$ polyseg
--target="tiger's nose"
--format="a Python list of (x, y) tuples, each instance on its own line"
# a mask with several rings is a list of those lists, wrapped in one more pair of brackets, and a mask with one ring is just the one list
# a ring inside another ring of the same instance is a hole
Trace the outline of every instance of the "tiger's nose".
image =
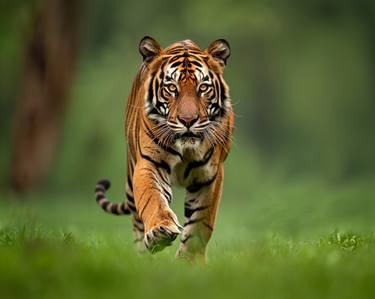
[(188, 128), (190, 128), (198, 119), (198, 114), (189, 114), (191, 115), (186, 115), (178, 116), (178, 120), (185, 126)]

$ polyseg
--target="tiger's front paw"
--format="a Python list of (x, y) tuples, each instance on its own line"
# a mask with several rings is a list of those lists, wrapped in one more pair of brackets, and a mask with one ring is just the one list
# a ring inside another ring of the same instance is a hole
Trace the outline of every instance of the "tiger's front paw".
[(144, 237), (144, 243), (147, 249), (153, 254), (158, 252), (162, 250), (166, 247), (171, 245), (172, 243), (180, 233), (179, 227), (173, 223), (169, 225), (159, 225), (154, 227), (147, 232)]

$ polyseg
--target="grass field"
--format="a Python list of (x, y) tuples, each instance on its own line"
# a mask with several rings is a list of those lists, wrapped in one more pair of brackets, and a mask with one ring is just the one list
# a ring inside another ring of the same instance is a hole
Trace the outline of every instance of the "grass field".
[[(225, 190), (216, 230), (209, 247), (209, 261), (207, 265), (192, 265), (174, 258), (177, 244), (154, 256), (137, 254), (133, 248), (129, 218), (106, 215), (95, 205), (92, 189), (83, 194), (68, 194), (62, 195), (38, 194), (30, 195), (22, 204), (14, 194), (1, 194), (0, 208), (0, 298), (195, 298), (312, 298), (375, 298), (375, 186), (373, 178), (338, 186), (326, 185), (312, 180), (264, 185), (251, 191), (246, 190)], [(174, 208), (182, 214), (182, 192), (177, 192)]]

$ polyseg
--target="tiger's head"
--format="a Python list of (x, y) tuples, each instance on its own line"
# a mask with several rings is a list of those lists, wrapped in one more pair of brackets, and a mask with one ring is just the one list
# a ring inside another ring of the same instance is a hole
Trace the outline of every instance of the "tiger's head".
[(206, 139), (213, 145), (224, 142), (226, 131), (223, 127), (222, 120), (231, 109), (231, 104), (228, 87), (223, 78), (223, 71), (230, 53), (230, 47), (227, 41), (220, 39), (212, 42), (206, 50), (202, 50), (191, 40), (178, 41), (164, 49), (151, 37), (146, 36), (140, 41), (139, 50), (143, 58), (145, 70), (147, 74), (144, 104), (146, 117), (153, 122), (152, 133), (164, 145), (176, 144), (194, 146)]

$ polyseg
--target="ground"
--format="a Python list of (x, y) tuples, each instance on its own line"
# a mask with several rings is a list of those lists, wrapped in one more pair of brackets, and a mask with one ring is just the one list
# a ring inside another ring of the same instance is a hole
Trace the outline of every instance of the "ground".
[[(134, 250), (131, 235), (130, 219), (125, 216), (113, 216), (104, 214), (95, 204), (93, 192), (55, 196), (52, 200), (50, 194), (36, 194), (28, 196), (22, 203), (15, 194), (2, 194), (0, 206), (0, 282), (1, 298), (195, 298), (321, 298), (375, 298), (375, 236), (374, 232), (375, 216), (373, 179), (337, 186), (327, 185), (313, 181), (303, 181), (275, 184), (270, 188), (260, 188), (248, 194), (248, 198), (237, 198), (244, 190), (225, 191), (214, 236), (209, 247), (209, 260), (207, 265), (192, 265), (174, 258), (177, 244), (155, 255), (140, 255)], [(174, 207), (182, 215), (182, 193), (178, 191)]]

